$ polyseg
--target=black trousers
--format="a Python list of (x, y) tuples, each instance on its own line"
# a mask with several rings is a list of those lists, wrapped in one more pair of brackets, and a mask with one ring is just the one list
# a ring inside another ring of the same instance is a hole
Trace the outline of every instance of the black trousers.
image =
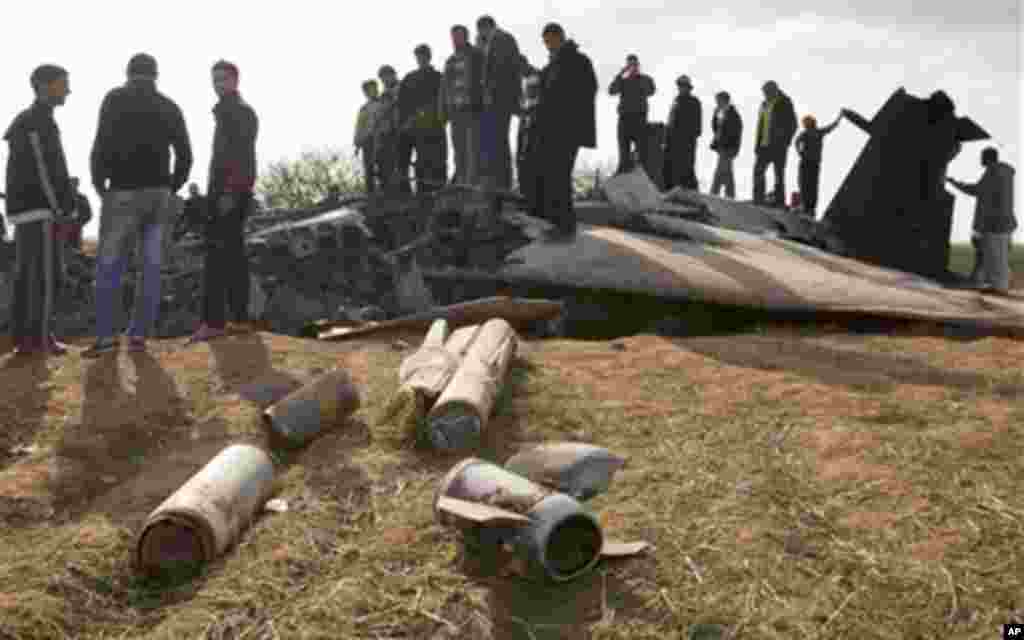
[(678, 186), (692, 190), (698, 190), (698, 183), (695, 170), (697, 138), (678, 141), (673, 140), (666, 152), (666, 189)]
[(531, 149), (532, 168), (534, 172), (533, 191), (534, 206), (537, 216), (547, 220), (563, 231), (571, 231), (576, 229), (576, 217), (573, 205), (573, 171), (579, 149), (579, 145), (558, 141), (553, 141), (549, 136), (544, 143), (536, 145)]
[(817, 207), (819, 195), (820, 167), (820, 163), (801, 161), (798, 168), (798, 180), (801, 197), (801, 201), (804, 209), (807, 214), (813, 216)]
[(401, 192), (411, 192), (408, 179), (412, 153), (415, 149), (416, 157), (415, 175), (417, 183), (417, 193), (429, 193), (439, 189), (447, 182), (447, 139), (444, 129), (424, 132), (418, 131), (402, 133), (399, 138), (397, 162)]
[(785, 173), (788, 151), (788, 146), (780, 148), (757, 148), (756, 157), (753, 173), (754, 190), (753, 197), (755, 203), (764, 204), (766, 196), (765, 174), (769, 163), (773, 167), (775, 179), (775, 187), (773, 203), (778, 206), (784, 206), (786, 201)]
[(516, 159), (516, 173), (519, 191), (526, 200), (528, 207), (528, 212), (532, 215), (536, 214), (536, 202), (533, 194), (536, 186), (536, 179), (533, 167), (534, 160), (530, 152), (530, 129), (529, 124), (525, 123), (523, 118), (520, 117), (517, 134)]
[(362, 157), (363, 168), (365, 183), (365, 187), (367, 194), (372, 194), (377, 190), (378, 172), (375, 149), (372, 144), (368, 144), (360, 149)]
[(44, 303), (45, 289), (44, 254), (44, 241), (50, 242), (53, 249), (53, 286), (52, 291), (54, 297), (51, 301), (51, 316), (61, 284), (62, 268), (62, 251), (58, 249), (53, 237), (44, 238), (44, 222), (32, 222), (15, 226), (16, 257), (13, 272), (12, 303), (11, 308), (10, 331), (16, 345), (26, 345), (30, 343), (43, 348)]
[(203, 296), (201, 314), (202, 321), (212, 328), (223, 329), (230, 310), (230, 319), (236, 322), (248, 322), (250, 280), (248, 259), (244, 241), (244, 227), (247, 214), (253, 197), (252, 193), (236, 194), (236, 204), (228, 213), (220, 214), (216, 208), (219, 195), (215, 194), (209, 198), (211, 214), (206, 230), (206, 248), (203, 279)]
[(625, 113), (619, 115), (617, 132), (619, 157), (618, 172), (628, 171), (634, 168), (632, 153), (634, 146), (640, 165), (645, 164), (647, 157), (647, 146), (649, 135), (647, 127), (647, 114), (637, 114)]

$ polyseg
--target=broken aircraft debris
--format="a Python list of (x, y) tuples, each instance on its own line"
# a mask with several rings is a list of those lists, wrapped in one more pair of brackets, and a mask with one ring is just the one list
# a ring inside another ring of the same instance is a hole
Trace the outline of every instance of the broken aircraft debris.
[[(602, 185), (606, 199), (577, 202), (580, 231), (569, 243), (548, 243), (541, 237), (548, 224), (509, 207), (495, 216), (488, 195), (456, 185), (423, 195), (380, 194), (333, 201), (308, 209), (258, 211), (246, 221), (252, 278), (251, 317), (274, 332), (342, 340), (401, 325), (403, 317), (427, 319), (437, 304), (458, 303), (516, 288), (610, 291), (768, 311), (835, 312), (962, 324), (982, 329), (1024, 331), (1024, 300), (946, 287), (955, 280), (946, 270), (952, 197), (941, 184), (941, 175), (961, 143), (988, 137), (970, 118), (956, 117), (940, 91), (925, 101), (898, 89), (872, 120), (852, 118), (870, 134), (865, 149), (819, 223), (797, 213), (676, 189), (664, 194), (639, 170), (611, 178)], [(172, 246), (164, 265), (163, 303), (157, 333), (163, 337), (186, 335), (197, 326), (202, 263), (202, 238), (188, 237)], [(58, 331), (70, 336), (92, 333), (92, 259), (72, 251), (64, 290), (57, 297)], [(6, 324), (12, 244), (0, 242), (0, 325)], [(131, 272), (124, 293), (125, 307), (131, 302), (135, 272)], [(878, 229), (892, 227), (892, 238), (879, 238)], [(884, 168), (884, 180), (871, 178)]]

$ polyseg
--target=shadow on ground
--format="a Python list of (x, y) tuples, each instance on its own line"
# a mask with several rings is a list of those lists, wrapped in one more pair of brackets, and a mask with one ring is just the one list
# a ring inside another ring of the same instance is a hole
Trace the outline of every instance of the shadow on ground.
[[(883, 390), (898, 384), (948, 387), (958, 389), (988, 389), (991, 385), (991, 378), (983, 374), (935, 367), (911, 357), (882, 353), (875, 353), (831, 346), (791, 337), (745, 336), (741, 339), (726, 337), (701, 337), (677, 339), (673, 342), (685, 349), (731, 365), (773, 371), (786, 371), (830, 385)], [(999, 396), (1016, 397), (1024, 393), (1024, 385), (1002, 384), (991, 388)]]
[(112, 354), (85, 365), (84, 398), (80, 420), (66, 426), (55, 448), (55, 471), (50, 478), (53, 506), (59, 520), (78, 518), (92, 510), (107, 514), (120, 524), (131, 526), (140, 523), (147, 513), (211, 458), (229, 439), (227, 425), (216, 419), (199, 424), (192, 419), (174, 378), (149, 353), (131, 353), (125, 360)]
[(272, 404), (300, 386), (303, 382), (294, 376), (274, 369), (269, 350), (258, 332), (238, 335), (234, 335), (210, 341), (209, 345), (218, 374), (230, 392), (236, 393), (246, 400), (264, 408)]

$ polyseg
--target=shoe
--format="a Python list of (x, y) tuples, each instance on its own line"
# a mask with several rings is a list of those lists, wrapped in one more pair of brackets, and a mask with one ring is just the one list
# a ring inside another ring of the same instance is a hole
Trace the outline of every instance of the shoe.
[(256, 329), (253, 323), (248, 321), (232, 321), (227, 323), (227, 332), (235, 334), (244, 334), (256, 332)]
[(82, 357), (87, 358), (97, 358), (103, 355), (117, 352), (120, 347), (119, 341), (115, 338), (108, 338), (110, 339), (98, 340), (89, 348), (82, 352)]
[(199, 329), (190, 337), (186, 344), (186, 346), (208, 341), (225, 335), (225, 330), (220, 328), (213, 328), (205, 324), (201, 324)]
[(130, 336), (128, 340), (128, 352), (145, 352), (147, 348), (146, 342), (146, 338), (139, 336)]
[(23, 337), (16, 340), (14, 355), (19, 358), (23, 358), (35, 356), (42, 352), (39, 338), (25, 338)]
[(68, 345), (57, 340), (55, 336), (51, 335), (49, 338), (49, 353), (53, 355), (65, 355), (68, 351)]

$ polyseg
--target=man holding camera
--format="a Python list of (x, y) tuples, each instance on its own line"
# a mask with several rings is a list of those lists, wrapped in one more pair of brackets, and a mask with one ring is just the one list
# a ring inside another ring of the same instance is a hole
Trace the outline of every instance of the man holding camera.
[(614, 79), (609, 88), (609, 95), (620, 96), (618, 110), (618, 143), (619, 155), (618, 172), (629, 171), (633, 166), (632, 155), (634, 147), (641, 164), (647, 160), (647, 148), (648, 100), (656, 91), (655, 83), (650, 76), (640, 73), (638, 55), (631, 54), (626, 57), (626, 65)]

